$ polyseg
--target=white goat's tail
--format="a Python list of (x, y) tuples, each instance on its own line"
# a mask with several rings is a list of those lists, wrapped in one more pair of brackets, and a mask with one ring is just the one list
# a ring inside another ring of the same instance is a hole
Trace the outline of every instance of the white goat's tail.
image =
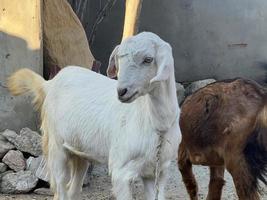
[(38, 74), (26, 68), (24, 68), (19, 70), (13, 74), (8, 78), (7, 85), (8, 88), (11, 93), (12, 94), (16, 96), (24, 94), (29, 92), (33, 97), (33, 98), (32, 102), (36, 109), (39, 109), (42, 105), (46, 95), (43, 87), (43, 83), (45, 83), (45, 80)]
[[(44, 83), (46, 82), (40, 75), (26, 68), (24, 68), (17, 71), (8, 78), (7, 85), (8, 88), (11, 93), (12, 94), (16, 96), (21, 95), (28, 93), (30, 93), (31, 94), (33, 98), (32, 102), (35, 107), (35, 109), (40, 109), (40, 112), (41, 111), (41, 107), (43, 104), (46, 94), (44, 87)], [(43, 152), (46, 156), (47, 155), (48, 149), (48, 135), (45, 131), (42, 138)], [(41, 112), (41, 115), (42, 120), (42, 124), (44, 123), (43, 120), (43, 112)]]

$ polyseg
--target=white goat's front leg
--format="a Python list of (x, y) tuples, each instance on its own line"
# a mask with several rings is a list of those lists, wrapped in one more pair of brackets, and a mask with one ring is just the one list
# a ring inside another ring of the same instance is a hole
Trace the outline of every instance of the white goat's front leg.
[(144, 178), (143, 181), (144, 185), (144, 189), (145, 195), (146, 200), (154, 200), (155, 198), (155, 179), (153, 178)]
[[(155, 188), (155, 178), (145, 178), (143, 179), (144, 185), (144, 187), (146, 200), (154, 200), (155, 198), (156, 193)], [(165, 188), (167, 177), (165, 170), (163, 171), (162, 171), (160, 176), (159, 179), (159, 187), (158, 200), (165, 200)]]
[(131, 186), (131, 182), (136, 178), (136, 173), (129, 171), (129, 169), (127, 168), (122, 168), (124, 169), (120, 169), (112, 170), (112, 180), (113, 192), (116, 198), (116, 200), (133, 200), (133, 195)]
[(163, 169), (159, 178), (159, 189), (158, 200), (165, 200), (165, 188), (167, 180), (167, 168), (165, 169)]

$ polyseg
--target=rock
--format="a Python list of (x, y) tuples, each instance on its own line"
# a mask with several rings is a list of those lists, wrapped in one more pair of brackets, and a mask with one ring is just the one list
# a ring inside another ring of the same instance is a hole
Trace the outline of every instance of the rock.
[(27, 165), (26, 169), (31, 171), (40, 179), (47, 182), (49, 181), (48, 171), (47, 170), (46, 161), (44, 157), (42, 156), (40, 156), (36, 158), (32, 157), (29, 157), (27, 160)]
[(34, 191), (35, 194), (49, 196), (53, 196), (53, 192), (48, 188), (39, 188), (35, 190)]
[(40, 164), (36, 171), (36, 176), (40, 179), (48, 182), (49, 180), (49, 176), (48, 172), (47, 165), (46, 161), (44, 157), (42, 157)]
[(91, 180), (90, 175), (87, 171), (85, 178), (84, 179), (83, 186), (88, 186), (89, 185)]
[(11, 170), (7, 170), (9, 171), (6, 171), (0, 174), (0, 180), (2, 180), (2, 177), (6, 175), (6, 174), (13, 173), (15, 172)]
[(178, 102), (179, 104), (184, 100), (185, 96), (185, 90), (183, 85), (179, 83), (176, 83), (176, 90)]
[(199, 89), (205, 87), (207, 85), (216, 81), (215, 79), (204, 79), (206, 80), (201, 80), (193, 82), (187, 87), (186, 86), (185, 92), (185, 96), (189, 96), (190, 95)]
[(28, 128), (23, 128), (20, 132), (20, 134), (17, 134), (13, 131), (7, 130), (2, 133), (3, 136), (10, 142), (15, 145), (16, 148), (21, 151), (24, 152), (30, 153), (31, 155), (38, 156), (42, 154), (41, 136), (36, 132), (33, 131)]
[(36, 171), (39, 166), (43, 156), (40, 156), (36, 158), (34, 157), (29, 157), (26, 162), (26, 170), (30, 170), (31, 171), (35, 174)]
[(26, 165), (26, 163), (22, 153), (20, 151), (10, 150), (4, 157), (2, 160), (5, 164), (9, 166), (9, 168), (10, 168), (17, 172), (25, 169)]
[(0, 191), (3, 193), (9, 194), (13, 194), (26, 193), (30, 191), (36, 186), (38, 182), (38, 178), (30, 171), (20, 171), (16, 173), (8, 173), (2, 177), (2, 181), (0, 183)]
[(7, 169), (7, 165), (1, 162), (0, 163), (0, 173), (4, 173)]
[(107, 175), (109, 174), (108, 170), (108, 166), (105, 164), (96, 164), (98, 165), (94, 165), (94, 168), (91, 173), (93, 177), (94, 176), (100, 176)]
[[(8, 141), (5, 137), (1, 135), (2, 133), (0, 135), (0, 159), (2, 159), (8, 151), (15, 148), (15, 146)], [(5, 131), (9, 131), (11, 130), (7, 130)]]
[[(49, 177), (47, 169), (47, 164), (45, 159), (44, 156), (40, 156), (36, 158), (32, 157), (30, 157), (28, 158), (26, 164), (27, 162), (26, 170), (30, 170), (31, 171), (40, 179), (47, 182), (49, 181)], [(84, 184), (82, 185), (88, 185), (90, 181), (90, 174), (91, 174), (93, 169), (93, 165), (91, 164), (90, 164), (86, 175), (84, 180)]]
[(83, 186), (88, 186), (90, 184), (92, 173), (94, 168), (94, 164), (90, 163), (88, 169), (86, 173), (86, 175), (83, 182)]

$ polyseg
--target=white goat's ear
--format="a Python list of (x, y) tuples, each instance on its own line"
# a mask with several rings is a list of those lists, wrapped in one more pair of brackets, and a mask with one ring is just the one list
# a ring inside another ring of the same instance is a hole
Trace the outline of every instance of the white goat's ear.
[(150, 83), (161, 81), (164, 81), (168, 79), (174, 68), (174, 63), (171, 46), (167, 43), (165, 43), (158, 48), (156, 58), (157, 67), (158, 67), (156, 76), (150, 80)]
[(106, 72), (108, 77), (111, 78), (115, 78), (117, 75), (117, 69), (115, 59), (115, 55), (117, 54), (119, 47), (119, 45), (117, 45), (112, 52), (110, 56), (109, 61), (108, 67)]

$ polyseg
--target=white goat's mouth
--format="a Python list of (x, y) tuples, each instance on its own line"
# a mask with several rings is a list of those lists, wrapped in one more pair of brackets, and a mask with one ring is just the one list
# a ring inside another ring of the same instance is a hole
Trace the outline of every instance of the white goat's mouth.
[(138, 95), (138, 91), (134, 92), (131, 96), (125, 98), (123, 97), (118, 97), (121, 102), (124, 103), (130, 103), (134, 100), (135, 100)]

